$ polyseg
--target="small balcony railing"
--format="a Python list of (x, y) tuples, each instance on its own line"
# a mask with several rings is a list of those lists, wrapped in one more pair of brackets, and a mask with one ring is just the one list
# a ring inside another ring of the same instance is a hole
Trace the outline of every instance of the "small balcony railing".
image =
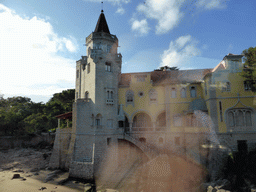
[(114, 104), (114, 100), (112, 99), (107, 99), (106, 102), (106, 104)]

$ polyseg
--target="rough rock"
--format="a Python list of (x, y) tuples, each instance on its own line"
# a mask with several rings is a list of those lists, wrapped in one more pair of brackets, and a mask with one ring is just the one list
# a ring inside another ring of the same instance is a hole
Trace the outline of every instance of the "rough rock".
[(63, 171), (60, 170), (56, 170), (48, 174), (44, 182), (47, 182), (54, 179), (56, 176), (57, 178), (57, 175)]
[(58, 185), (63, 185), (69, 181), (69, 178), (65, 178), (67, 179), (64, 179), (58, 182)]
[(13, 170), (13, 172), (20, 172), (24, 173), (25, 172), (21, 169), (16, 169), (18, 170)]
[(34, 168), (29, 171), (31, 172), (36, 172), (40, 170), (39, 168)]
[(13, 179), (20, 178), (20, 174), (14, 174), (12, 178)]
[(46, 187), (42, 187), (38, 190), (42, 190), (47, 189)]

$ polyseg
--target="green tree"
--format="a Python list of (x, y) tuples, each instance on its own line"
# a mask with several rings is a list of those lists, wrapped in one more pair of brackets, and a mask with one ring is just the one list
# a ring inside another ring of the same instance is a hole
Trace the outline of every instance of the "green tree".
[[(68, 89), (70, 90), (65, 90), (60, 93), (54, 94), (52, 98), (45, 104), (41, 102), (37, 103), (32, 102), (30, 98), (24, 97), (18, 96), (20, 97), (12, 97), (5, 99), (0, 95), (0, 134), (9, 135), (18, 135), (36, 132), (39, 133), (53, 129), (57, 127), (57, 120), (55, 116), (68, 112), (72, 111), (72, 106), (75, 96), (75, 89)], [(65, 126), (63, 121), (62, 126)]]
[(55, 93), (51, 99), (47, 102), (47, 105), (52, 105), (53, 103), (57, 103), (61, 105), (63, 108), (64, 112), (68, 112), (72, 111), (72, 107), (75, 97), (75, 89), (67, 89), (69, 90), (65, 90), (60, 93)]
[(72, 111), (72, 107), (75, 97), (75, 89), (67, 89), (69, 90), (65, 90), (60, 93), (55, 93), (51, 99), (46, 103), (46, 108), (45, 106), (44, 113), (46, 114), (49, 121), (49, 129), (53, 129), (57, 127), (57, 121), (55, 116)]
[(27, 133), (39, 133), (48, 131), (48, 127), (49, 121), (46, 115), (41, 113), (34, 113), (29, 116), (26, 117), (23, 121)]
[(178, 67), (174, 67), (164, 66), (163, 67), (159, 67), (161, 68), (154, 70), (157, 71), (165, 71), (163, 70), (168, 71), (176, 71), (180, 69)]
[(244, 68), (242, 73), (241, 74), (245, 79), (246, 83), (251, 87), (252, 91), (256, 92), (256, 58), (256, 47), (250, 47), (250, 48), (243, 51), (242, 53), (244, 56), (243, 60), (244, 62)]

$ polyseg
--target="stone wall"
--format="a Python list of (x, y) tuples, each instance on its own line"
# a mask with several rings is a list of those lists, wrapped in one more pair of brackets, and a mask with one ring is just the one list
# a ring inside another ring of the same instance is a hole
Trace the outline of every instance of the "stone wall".
[(73, 177), (80, 178), (88, 180), (92, 180), (94, 179), (94, 175), (93, 162), (88, 163), (86, 162), (80, 162), (72, 161), (70, 164), (69, 173), (69, 177)]
[(55, 169), (54, 168), (68, 169), (68, 167), (66, 167), (66, 163), (67, 159), (71, 136), (71, 128), (65, 128), (63, 129), (57, 129), (55, 138), (53, 151), (51, 157), (49, 165), (49, 168)]
[(41, 135), (31, 134), (32, 135), (20, 136), (1, 136), (0, 139), (0, 149), (6, 149), (20, 147), (32, 147), (37, 145), (41, 142), (46, 142), (50, 144), (54, 143), (55, 135), (54, 133), (42, 133)]

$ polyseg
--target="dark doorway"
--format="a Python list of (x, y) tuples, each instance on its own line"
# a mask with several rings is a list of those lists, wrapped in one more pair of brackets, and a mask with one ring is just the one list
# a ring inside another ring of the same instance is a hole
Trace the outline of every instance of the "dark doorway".
[(142, 137), (143, 138), (139, 138), (139, 141), (143, 143), (146, 143), (146, 138)]
[(246, 152), (247, 154), (248, 150), (247, 140), (237, 140), (237, 145), (239, 153), (240, 152)]

